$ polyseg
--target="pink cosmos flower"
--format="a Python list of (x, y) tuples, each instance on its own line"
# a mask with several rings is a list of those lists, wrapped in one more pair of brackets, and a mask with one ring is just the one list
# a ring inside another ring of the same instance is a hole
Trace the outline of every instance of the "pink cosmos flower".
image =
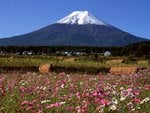
[(41, 109), (36, 112), (38, 113), (43, 113), (43, 110)]
[(136, 96), (138, 96), (139, 95), (139, 91), (133, 91), (132, 93)]
[(80, 100), (81, 96), (80, 98), (80, 92), (77, 92), (76, 95), (79, 100)]
[(1, 87), (1, 90), (2, 96), (5, 96), (6, 94), (5, 88), (3, 84)]
[(65, 76), (65, 72), (61, 72), (57, 75), (60, 76)]
[(132, 101), (136, 103), (137, 103), (137, 104), (141, 102), (141, 99), (137, 98), (132, 99)]
[(49, 109), (55, 107), (59, 107), (64, 104), (66, 103), (64, 102), (58, 102), (51, 104), (46, 107), (46, 109)]
[(145, 88), (143, 89), (150, 90), (150, 84), (146, 84), (144, 87)]
[(29, 103), (29, 101), (25, 100), (21, 103), (21, 105), (25, 105)]
[(110, 105), (110, 101), (109, 101), (105, 99), (101, 99), (100, 102), (102, 105)]
[(48, 105), (46, 108), (47, 109), (49, 109), (55, 107), (59, 107), (60, 105), (59, 101), (58, 103), (57, 101), (56, 103)]
[(132, 92), (133, 89), (132, 88), (128, 88), (127, 90), (128, 92)]

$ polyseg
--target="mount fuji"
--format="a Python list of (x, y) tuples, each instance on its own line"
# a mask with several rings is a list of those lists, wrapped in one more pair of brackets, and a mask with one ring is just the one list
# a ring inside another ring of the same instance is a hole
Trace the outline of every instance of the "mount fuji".
[(101, 20), (97, 19), (97, 18), (87, 11), (75, 11), (73, 12), (69, 15), (62, 19), (56, 22), (59, 24), (76, 24), (80, 25), (89, 24), (104, 25), (109, 25), (107, 24)]
[(99, 19), (98, 19), (93, 15), (87, 11), (74, 11), (69, 15), (59, 20), (55, 23), (47, 26), (38, 30), (28, 33), (23, 35), (0, 39), (0, 46), (50, 46), (103, 46), (107, 47), (114, 46), (123, 46), (139, 42), (147, 41), (148, 39), (143, 38), (135, 36), (131, 34), (121, 30)]

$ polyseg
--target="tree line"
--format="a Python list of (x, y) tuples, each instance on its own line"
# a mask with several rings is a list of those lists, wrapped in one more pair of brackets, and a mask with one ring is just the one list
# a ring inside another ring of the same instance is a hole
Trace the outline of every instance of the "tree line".
[(149, 56), (150, 54), (150, 41), (146, 42), (144, 42), (140, 43), (127, 46), (121, 47), (95, 47), (79, 46), (29, 46), (25, 47), (15, 46), (0, 46), (0, 53), (5, 52), (10, 54), (21, 53), (25, 51), (32, 51), (35, 55), (41, 53), (49, 54), (53, 54), (57, 52), (62, 52), (66, 51), (71, 52), (83, 52), (87, 54), (91, 54), (104, 53), (106, 51), (110, 51), (113, 56), (130, 56), (130, 55), (138, 57), (145, 56)]

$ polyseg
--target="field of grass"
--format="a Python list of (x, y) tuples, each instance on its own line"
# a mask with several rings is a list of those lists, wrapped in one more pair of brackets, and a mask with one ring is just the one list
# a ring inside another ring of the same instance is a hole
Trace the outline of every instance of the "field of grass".
[(102, 74), (100, 73), (96, 75), (82, 74), (67, 74), (63, 72), (59, 73), (54, 73), (43, 75), (35, 72), (15, 73), (8, 73), (0, 74), (0, 113), (150, 113), (150, 69), (144, 69), (146, 70), (141, 70), (136, 74), (124, 75)]
[[(1, 69), (10, 68), (8, 67), (13, 68), (11, 67), (16, 68), (14, 67), (29, 68), (29, 69), (32, 67), (36, 68), (37, 71), (38, 69), (38, 68), (41, 64), (48, 63), (46, 64), (51, 64), (51, 63), (58, 68), (58, 67), (62, 67), (64, 69), (77, 69), (75, 70), (81, 69), (87, 71), (91, 68), (95, 69), (96, 70), (100, 70), (104, 68), (107, 69), (111, 67), (112, 66), (130, 66), (145, 67), (150, 67), (150, 65), (149, 60), (144, 60), (136, 59), (136, 61), (133, 61), (124, 57), (121, 58), (117, 57), (106, 57), (108, 58), (103, 57), (98, 59), (96, 59), (92, 56), (84, 56), (76, 57), (58, 56), (12, 56), (9, 56), (5, 57), (0, 57), (0, 67)], [(125, 59), (126, 61), (122, 63), (117, 62), (112, 62), (110, 61), (116, 59)]]

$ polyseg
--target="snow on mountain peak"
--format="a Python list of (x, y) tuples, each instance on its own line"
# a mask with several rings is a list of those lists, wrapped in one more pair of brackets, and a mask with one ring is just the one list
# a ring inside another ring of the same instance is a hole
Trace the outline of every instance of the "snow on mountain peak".
[(62, 19), (61, 19), (55, 23), (62, 24), (76, 24), (81, 25), (86, 24), (90, 24), (105, 25), (109, 25), (107, 23), (103, 22), (103, 21), (98, 19), (93, 15), (87, 11), (75, 11), (73, 12), (69, 15), (65, 17)]

